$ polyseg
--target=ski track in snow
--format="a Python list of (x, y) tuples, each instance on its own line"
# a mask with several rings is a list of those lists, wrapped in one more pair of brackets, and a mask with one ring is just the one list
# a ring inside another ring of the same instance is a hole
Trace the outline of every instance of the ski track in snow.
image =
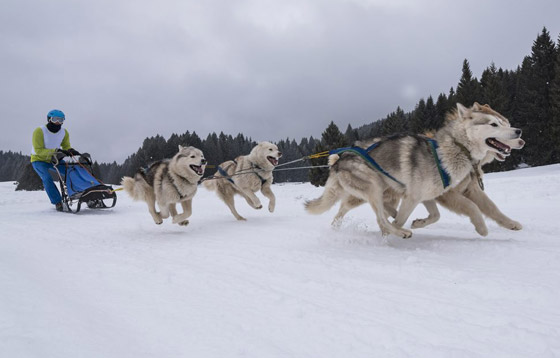
[[(273, 215), (266, 210), (266, 198), (259, 194), (265, 209), (256, 212), (236, 196), (237, 209), (248, 221), (238, 223), (214, 193), (200, 187), (193, 204), (193, 215), (188, 226), (180, 227), (167, 220), (160, 226), (154, 224), (143, 202), (133, 202), (121, 191), (115, 209), (104, 211), (84, 210), (78, 214), (57, 213), (49, 204), (44, 192), (15, 192), (13, 183), (0, 183), (0, 357), (137, 357), (560, 357), (560, 165), (555, 165), (486, 175), (486, 191), (506, 215), (524, 224), (521, 232), (508, 231), (488, 219), (489, 236), (479, 237), (468, 219), (442, 209), (441, 221), (424, 229), (417, 229), (410, 240), (381, 236), (371, 209), (366, 204), (350, 212), (338, 230), (329, 225), (339, 206), (320, 216), (307, 215), (302, 207), (305, 201), (319, 196), (323, 190), (307, 184), (273, 185), (278, 207)], [(426, 214), (424, 207), (418, 207), (407, 223)]]

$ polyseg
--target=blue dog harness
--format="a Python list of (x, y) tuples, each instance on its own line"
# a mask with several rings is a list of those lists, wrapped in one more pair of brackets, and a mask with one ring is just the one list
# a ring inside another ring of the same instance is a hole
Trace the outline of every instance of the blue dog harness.
[[(356, 154), (365, 160), (368, 165), (382, 174), (404, 187), (405, 185), (382, 168), (369, 154), (369, 152), (377, 147), (382, 141), (378, 141), (365, 149), (356, 146), (334, 149), (329, 151), (329, 155), (338, 154), (345, 152), (350, 152)], [(438, 144), (436, 140), (427, 137), (423, 137), (427, 142), (436, 163), (443, 185), (444, 189), (450, 185), (451, 179), (449, 174), (443, 167), (440, 159), (437, 153)]]
[[(230, 182), (235, 185), (235, 183), (229, 174), (223, 169), (219, 166), (217, 166), (217, 168), (218, 172)], [(267, 181), (267, 179), (265, 179), (255, 171), (256, 172), (252, 172), (253, 173), (261, 180), (261, 185), (264, 185)], [(251, 163), (253, 167), (252, 169), (263, 170), (260, 167)], [(236, 166), (238, 162), (234, 159), (232, 159), (233, 162)], [(248, 174), (251, 172), (246, 173)]]
[(450, 185), (451, 179), (449, 174), (442, 166), (441, 160), (440, 159), (437, 153), (437, 149), (439, 146), (436, 140), (430, 138), (426, 138), (426, 139), (434, 157), (437, 166), (443, 185), (444, 189), (448, 187)]
[(329, 151), (329, 155), (337, 154), (345, 152), (351, 152), (358, 155), (365, 160), (368, 165), (369, 165), (375, 170), (386, 176), (394, 181), (404, 187), (405, 185), (401, 182), (392, 176), (381, 167), (368, 153), (379, 145), (382, 142), (376, 142), (366, 149), (358, 147), (350, 147), (340, 148)]

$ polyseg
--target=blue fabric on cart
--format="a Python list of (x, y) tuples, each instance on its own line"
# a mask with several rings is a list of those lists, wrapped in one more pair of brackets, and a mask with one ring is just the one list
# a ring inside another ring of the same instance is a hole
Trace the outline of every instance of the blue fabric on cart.
[(100, 182), (96, 179), (85, 169), (79, 166), (70, 166), (67, 168), (66, 183), (68, 194), (71, 198), (75, 194), (83, 191), (89, 188), (100, 184)]

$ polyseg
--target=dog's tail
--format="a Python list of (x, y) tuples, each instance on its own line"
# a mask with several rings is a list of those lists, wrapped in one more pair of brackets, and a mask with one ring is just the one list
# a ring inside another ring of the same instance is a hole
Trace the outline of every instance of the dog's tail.
[(340, 158), (338, 154), (333, 154), (328, 157), (328, 165), (332, 167), (338, 160)]
[(326, 183), (324, 192), (319, 198), (308, 201), (304, 204), (307, 211), (311, 214), (321, 214), (325, 212), (331, 208), (340, 198), (339, 194), (344, 191), (343, 190), (335, 176), (329, 176), (329, 177)]
[(134, 178), (130, 177), (123, 177), (121, 181), (121, 186), (122, 184), (124, 190), (131, 196), (133, 200), (145, 200), (146, 187), (148, 185), (141, 175), (137, 173)]

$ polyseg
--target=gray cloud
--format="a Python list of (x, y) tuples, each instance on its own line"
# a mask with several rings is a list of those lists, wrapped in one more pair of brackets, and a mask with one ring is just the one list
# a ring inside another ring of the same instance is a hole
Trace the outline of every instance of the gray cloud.
[(506, 1), (459, 3), (445, 1), (319, 0), (301, 0), (159, 1), (99, 1), (93, 2), (4, 0), (0, 19), (1, 110), (10, 123), (0, 135), (0, 149), (29, 152), (32, 130), (45, 122), (46, 113), (53, 108), (65, 110), (72, 143), (77, 149), (90, 151), (99, 161), (121, 161), (136, 150), (146, 136), (195, 131), (204, 138), (209, 132), (243, 133), (257, 140), (277, 140), (288, 137), (318, 136), (332, 119), (344, 130), (348, 123), (357, 126), (379, 119), (399, 106), (410, 111), (419, 98), (446, 92), (458, 83), (463, 58), (468, 58), (476, 77), (493, 61), (499, 67), (513, 69), (528, 55), (533, 41), (545, 25), (555, 40), (560, 32), (558, 1), (522, 1), (515, 4)]

